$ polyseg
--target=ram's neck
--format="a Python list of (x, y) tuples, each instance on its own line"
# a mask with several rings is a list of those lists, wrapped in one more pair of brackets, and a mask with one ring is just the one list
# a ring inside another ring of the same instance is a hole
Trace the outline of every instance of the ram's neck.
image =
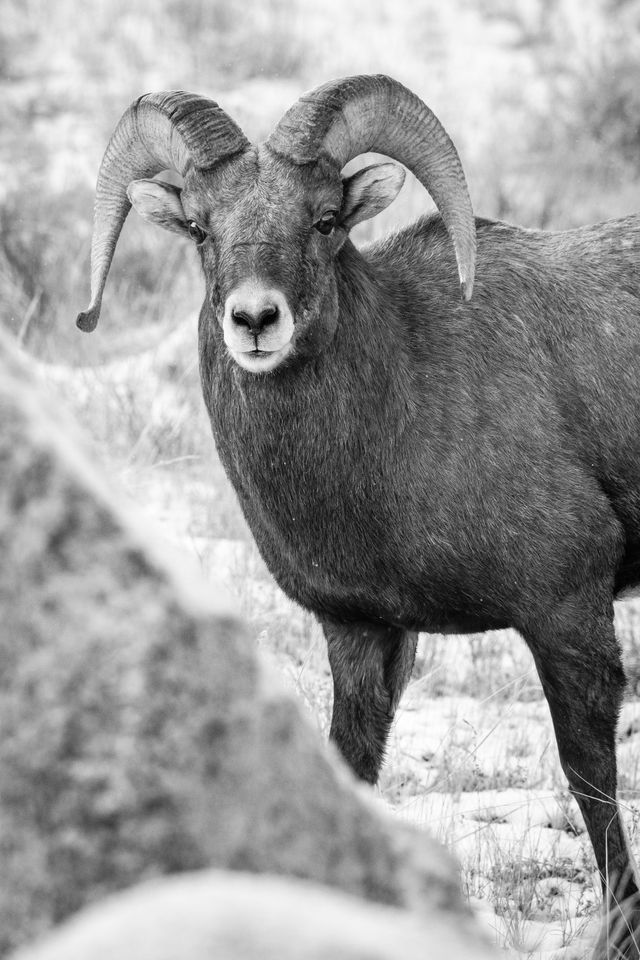
[(389, 264), (383, 271), (347, 241), (339, 259), (337, 271), (339, 290), (339, 321), (333, 349), (327, 352), (324, 365), (329, 379), (336, 375), (334, 371), (348, 372), (351, 392), (355, 394), (357, 401), (373, 412), (377, 420), (403, 418), (410, 402), (410, 365), (407, 361), (406, 345), (402, 332), (396, 293), (397, 279), (391, 274)]
[(394, 351), (397, 344), (393, 335), (395, 322), (389, 276), (373, 264), (348, 240), (339, 255), (336, 268), (339, 293), (339, 322), (337, 334), (338, 345), (342, 350), (349, 349), (367, 359), (376, 366), (379, 362), (384, 366), (384, 358), (380, 354), (380, 348), (385, 346), (385, 352)]

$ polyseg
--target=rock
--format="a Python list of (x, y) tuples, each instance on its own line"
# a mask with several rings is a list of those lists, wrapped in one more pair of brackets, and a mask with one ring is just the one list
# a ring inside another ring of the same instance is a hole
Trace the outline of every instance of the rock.
[(0, 335), (0, 706), (0, 956), (47, 930), (87, 904), (152, 876), (212, 867), (304, 877), (375, 901), (414, 909), (433, 919), (441, 912), (457, 925), (465, 918), (455, 862), (429, 837), (382, 816), (332, 751), (323, 746), (294, 703), (258, 661), (254, 644), (227, 597), (215, 583), (201, 584), (195, 570), (174, 564), (135, 514), (118, 503), (102, 470), (79, 449), (73, 425), (50, 399), (45, 400), (24, 363)]
[(205, 871), (147, 883), (83, 911), (39, 944), (16, 953), (11, 960), (126, 960), (327, 960), (449, 960), (453, 957), (470, 957), (474, 960), (488, 960), (495, 955), (473, 936), (470, 921), (454, 924), (443, 914), (432, 917), (427, 924), (424, 918), (389, 906), (374, 905), (311, 883), (295, 882), (288, 879), (215, 871)]

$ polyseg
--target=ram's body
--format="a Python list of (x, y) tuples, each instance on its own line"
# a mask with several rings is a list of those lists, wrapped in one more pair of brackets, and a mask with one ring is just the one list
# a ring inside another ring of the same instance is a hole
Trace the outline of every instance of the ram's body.
[(348, 244), (339, 255), (340, 320), (334, 341), (315, 363), (284, 370), (279, 377), (241, 378), (212, 340), (217, 329), (205, 304), (201, 319), (201, 365), (205, 396), (218, 449), (267, 565), (287, 594), (315, 612), (338, 619), (375, 620), (428, 631), (526, 627), (575, 585), (578, 590), (601, 551), (622, 561), (616, 572), (618, 589), (640, 580), (640, 217), (562, 233), (533, 232), (497, 223), (478, 221), (478, 266), (474, 300), (463, 305), (451, 280), (455, 267), (450, 243), (440, 221), (434, 217), (360, 253)]
[[(521, 632), (533, 654), (553, 719), (562, 765), (585, 818), (604, 885), (635, 904), (611, 937), (610, 956), (640, 957), (636, 944), (625, 936), (624, 921), (640, 930), (637, 881), (616, 802), (615, 733), (625, 679), (613, 625), (613, 597), (640, 579), (640, 217), (562, 233), (535, 232), (474, 218), (459, 157), (442, 126), (422, 101), (387, 77), (357, 77), (324, 85), (294, 104), (265, 143), (254, 147), (218, 105), (188, 93), (150, 94), (131, 105), (114, 131), (99, 173), (92, 255), (92, 302), (77, 320), (82, 330), (94, 329), (115, 244), (131, 202), (146, 219), (191, 237), (198, 246), (207, 291), (198, 329), (203, 390), (219, 452), (263, 556), (286, 593), (317, 614), (326, 634), (334, 687), (331, 736), (358, 776), (375, 783), (396, 706), (412, 671), (417, 631), (460, 631), (512, 626)], [(384, 209), (398, 193), (405, 174), (395, 163), (366, 167), (348, 178), (340, 173), (350, 159), (367, 151), (385, 153), (411, 168), (435, 200), (439, 213), (360, 253), (347, 238), (352, 226)], [(148, 178), (172, 166), (184, 176), (183, 189)]]

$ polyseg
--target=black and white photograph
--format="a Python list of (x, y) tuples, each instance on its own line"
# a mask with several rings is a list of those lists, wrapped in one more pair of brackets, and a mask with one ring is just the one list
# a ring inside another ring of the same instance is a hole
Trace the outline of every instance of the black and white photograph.
[(85, 0), (2, 0), (0, 27), (0, 960), (640, 960), (640, 458), (640, 0)]

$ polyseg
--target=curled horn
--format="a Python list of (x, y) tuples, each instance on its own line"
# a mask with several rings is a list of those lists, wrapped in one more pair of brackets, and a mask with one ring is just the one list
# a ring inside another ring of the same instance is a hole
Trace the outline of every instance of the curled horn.
[(359, 154), (370, 152), (382, 153), (401, 162), (413, 172), (435, 201), (454, 245), (463, 298), (467, 300), (471, 297), (475, 272), (476, 239), (474, 217), (465, 177), (456, 148), (436, 116), (418, 97), (397, 81), (382, 75), (372, 76), (357, 76), (329, 82), (302, 96), (285, 114), (267, 141), (271, 149), (301, 164), (315, 161), (320, 156), (327, 157), (340, 168)]
[(87, 310), (77, 315), (77, 326), (86, 333), (94, 330), (98, 321), (104, 288), (119, 235), (131, 206), (126, 191), (131, 180), (154, 176), (163, 170), (174, 169), (183, 176), (191, 166), (201, 169), (210, 168), (219, 160), (244, 151), (250, 144), (234, 121), (213, 101), (190, 93), (175, 91), (148, 94), (135, 101), (122, 116), (107, 146), (98, 175), (91, 254), (91, 302)]

